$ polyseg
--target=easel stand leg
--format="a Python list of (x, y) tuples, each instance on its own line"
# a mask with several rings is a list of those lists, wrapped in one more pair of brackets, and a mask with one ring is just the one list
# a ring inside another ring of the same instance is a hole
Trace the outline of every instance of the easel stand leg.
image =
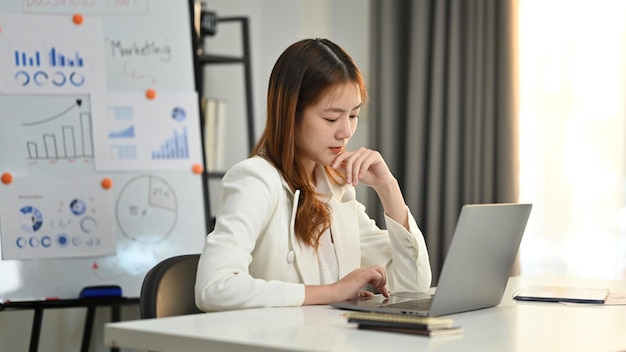
[(88, 352), (90, 343), (92, 330), (96, 307), (91, 306), (87, 308), (87, 314), (84, 327), (81, 348), (81, 352)]
[(43, 313), (43, 308), (38, 307), (34, 309), (34, 315), (32, 328), (31, 333), (30, 345), (29, 350), (31, 352), (37, 352), (40, 335), (42, 321)]
[[(38, 301), (31, 303), (10, 306), (4, 304), (0, 305), (0, 311), (9, 310), (22, 310), (26, 309), (34, 311), (30, 340), (28, 352), (37, 352), (38, 350), (42, 328), (43, 318), (44, 309), (67, 308), (74, 308), (78, 307), (87, 309), (80, 352), (89, 352), (93, 331), (96, 309), (97, 307), (106, 306), (111, 307), (111, 322), (119, 322), (121, 319), (121, 311), (122, 305), (129, 304), (137, 304), (139, 299), (112, 298), (113, 299), (93, 300), (77, 300), (73, 299), (63, 300)], [(111, 347), (111, 352), (119, 352), (120, 349)]]
[[(119, 322), (121, 318), (121, 306), (119, 305), (112, 305), (111, 308), (111, 322)], [(112, 347), (110, 350), (112, 352), (119, 352), (119, 348)]]

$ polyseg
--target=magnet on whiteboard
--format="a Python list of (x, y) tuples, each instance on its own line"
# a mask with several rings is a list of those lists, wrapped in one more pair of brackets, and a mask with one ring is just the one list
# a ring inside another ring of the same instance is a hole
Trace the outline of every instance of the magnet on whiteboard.
[(195, 174), (201, 174), (204, 170), (202, 165), (198, 163), (197, 163), (192, 166), (192, 172)]
[(147, 99), (152, 100), (156, 98), (156, 91), (153, 89), (148, 89), (145, 94), (146, 94)]
[(0, 179), (2, 183), (7, 185), (11, 183), (13, 179), (12, 174), (8, 173), (3, 173)]
[(101, 187), (106, 190), (110, 189), (112, 186), (112, 180), (109, 178), (103, 178), (101, 182)]
[(72, 18), (72, 21), (77, 25), (81, 25), (83, 22), (84, 17), (80, 14), (74, 14)]

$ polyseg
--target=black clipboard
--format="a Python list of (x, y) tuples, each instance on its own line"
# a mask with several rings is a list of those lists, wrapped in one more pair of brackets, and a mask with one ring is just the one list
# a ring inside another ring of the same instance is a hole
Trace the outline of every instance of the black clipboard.
[(578, 287), (556, 286), (529, 286), (521, 289), (514, 295), (513, 299), (520, 301), (562, 302), (573, 303), (600, 304), (604, 304), (610, 292), (609, 288), (588, 288)]

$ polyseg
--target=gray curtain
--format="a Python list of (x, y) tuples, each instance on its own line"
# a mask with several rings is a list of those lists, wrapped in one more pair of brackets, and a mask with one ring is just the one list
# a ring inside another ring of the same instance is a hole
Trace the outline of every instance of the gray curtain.
[[(517, 118), (515, 108), (514, 89), (513, 33), (512, 0), (372, 0), (372, 65), (369, 89), (371, 95), (369, 105), (371, 140), (373, 147), (380, 150), (400, 183), (409, 206), (426, 238), (433, 272), (433, 284), (436, 285), (461, 207), (469, 203), (487, 203), (516, 202), (518, 198)], [(379, 201), (370, 198), (370, 213), (382, 224), (382, 211)]]

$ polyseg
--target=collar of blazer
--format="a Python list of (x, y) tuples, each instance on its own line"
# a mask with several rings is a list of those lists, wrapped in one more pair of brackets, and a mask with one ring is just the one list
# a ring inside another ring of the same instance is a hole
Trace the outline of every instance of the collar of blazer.
[[(347, 189), (355, 189), (352, 187), (345, 187), (336, 183), (331, 181), (324, 168), (318, 165), (317, 164), (314, 171), (318, 189), (329, 189), (334, 197), (338, 199), (342, 199), (345, 195), (349, 197), (349, 194), (345, 194)], [(277, 170), (278, 175), (280, 176), (281, 182), (283, 186), (290, 194), (294, 195), (295, 193), (287, 182)], [(298, 203), (294, 202), (294, 206)], [(354, 198), (354, 195), (351, 196)]]
[[(339, 271), (339, 278), (343, 277), (360, 266), (360, 251), (359, 236), (352, 233), (358, 232), (358, 226), (353, 187), (340, 186), (330, 181), (323, 168), (316, 167), (316, 176), (319, 188), (331, 190), (331, 197), (328, 201), (332, 211), (331, 228), (334, 237), (335, 249), (337, 255)], [(320, 284), (319, 264), (316, 250), (311, 247), (304, 245), (296, 238), (294, 228), (296, 212), (300, 194), (300, 190), (296, 190), (293, 194), (293, 199), (290, 224), (290, 248), (294, 251), (297, 269), (300, 273), (303, 283), (309, 285), (316, 285)], [(289, 187), (283, 179), (284, 187), (289, 190)]]

